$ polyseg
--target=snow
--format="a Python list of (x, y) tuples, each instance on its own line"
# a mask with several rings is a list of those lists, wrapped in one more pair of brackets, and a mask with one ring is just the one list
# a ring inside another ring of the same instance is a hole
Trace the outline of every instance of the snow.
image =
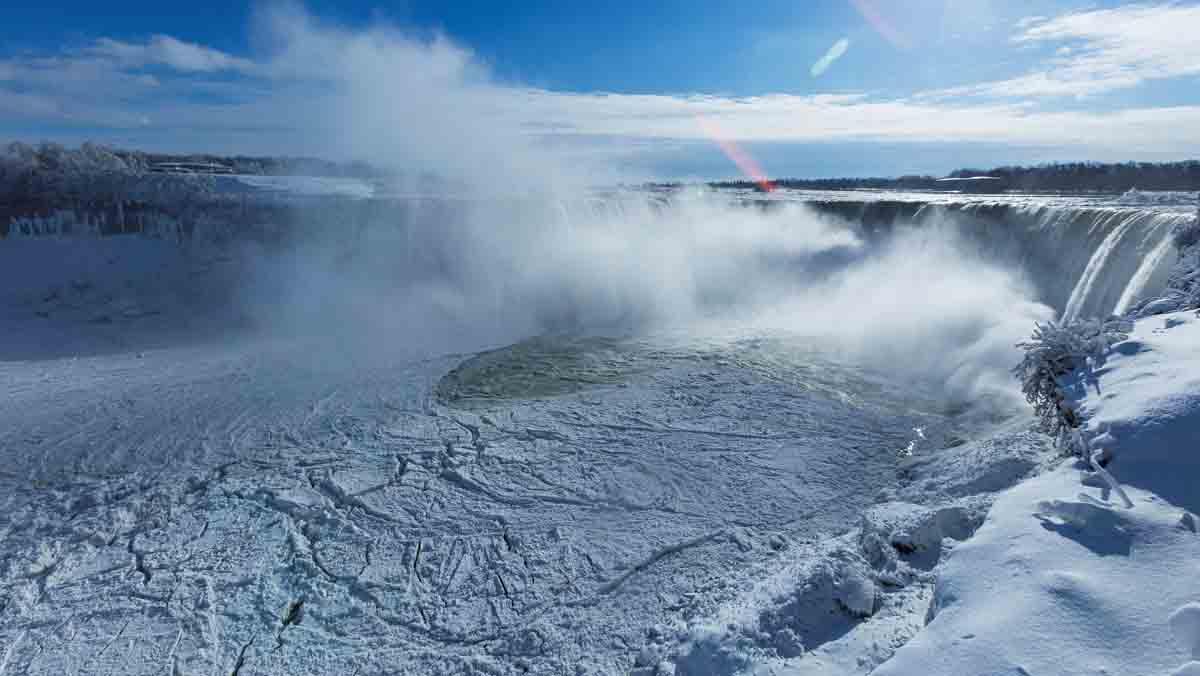
[(1193, 515), (1200, 503), (1200, 322), (1192, 312), (1139, 319), (1130, 337), (1089, 380), (1077, 384), (1078, 403), (1087, 418), (1086, 432), (1108, 449), (1112, 458), (1108, 468), (1135, 502), (1131, 510), (1105, 498), (1105, 486), (1070, 460), (1001, 494), (975, 536), (955, 548), (938, 569), (930, 624), (875, 673), (882, 674), (1044, 673), (1066, 674), (1187, 673), (1174, 671), (1195, 655), (1198, 589), (1195, 584), (1200, 548)]
[[(437, 345), (380, 347), (348, 326), (321, 336), (283, 336), (245, 331), (227, 297), (244, 271), (241, 253), (122, 237), (7, 239), (0, 246), (0, 673), (221, 673), (758, 674), (1194, 674), (1200, 659), (1200, 597), (1197, 586), (1200, 438), (1200, 320), (1190, 311), (1140, 319), (1097, 368), (1063, 382), (1086, 424), (1080, 432), (1134, 506), (1125, 509), (1101, 473), (1060, 456), (1026, 416), (980, 420), (953, 410), (921, 380), (841, 360), (779, 330), (729, 335), (547, 336), (504, 347), (470, 332), (438, 334)], [(1087, 287), (1147, 285), (1145, 252), (1161, 253), (1160, 238), (1123, 249), (1141, 217), (1113, 211), (1078, 262)], [(823, 315), (808, 338), (870, 320), (860, 308)], [(1151, 222), (1155, 235), (1180, 214)], [(1060, 288), (1065, 306), (1079, 278)], [(929, 337), (925, 352), (945, 355)]]
[[(822, 383), (810, 375), (772, 369), (767, 346), (761, 372), (733, 365), (734, 354), (618, 345), (613, 360), (631, 360), (635, 368), (619, 382), (542, 399), (497, 399), (481, 407), (451, 408), (431, 399), (431, 386), (463, 357), (368, 359), (317, 345), (256, 343), (0, 363), (0, 376), (11, 386), (0, 409), (0, 443), (6, 450), (2, 525), (0, 642), (16, 672), (225, 673), (244, 660), (243, 673), (369, 673), (397, 669), (411, 673), (560, 672), (619, 673), (632, 668), (651, 628), (706, 614), (778, 562), (807, 550), (805, 543), (852, 521), (894, 477), (895, 451), (915, 426), (941, 442), (947, 426), (938, 414), (907, 413), (899, 425), (828, 394), (796, 398), (796, 382)], [(820, 573), (824, 602), (855, 616), (871, 610), (874, 583), (854, 560)], [(852, 444), (822, 431), (849, 425), (859, 432)], [(299, 622), (282, 626), (287, 609), (303, 598)], [(756, 349), (740, 346), (736, 358), (756, 362)], [(880, 385), (863, 383), (859, 397)]]
[(1118, 203), (1132, 205), (1178, 205), (1191, 206), (1195, 204), (1198, 196), (1196, 192), (1172, 191), (1143, 191), (1135, 189), (1131, 189), (1119, 196)]
[(757, 573), (757, 582), (736, 594), (710, 614), (700, 616), (655, 643), (655, 656), (664, 658), (679, 674), (864, 674), (889, 660), (896, 650), (921, 631), (933, 591), (934, 573), (939, 561), (980, 527), (995, 492), (1014, 485), (1054, 458), (1044, 438), (1015, 425), (984, 439), (903, 460), (899, 484), (880, 492), (854, 528), (837, 537), (812, 541), (785, 551), (773, 570)]
[(1080, 375), (1074, 385), (1081, 413), (1087, 419), (1086, 434), (1104, 435), (1106, 451), (1114, 458), (1108, 467), (1121, 483), (1141, 488), (1191, 512), (1200, 512), (1200, 491), (1196, 491), (1196, 480), (1200, 475), (1200, 361), (1200, 321), (1193, 312), (1179, 312), (1141, 319), (1127, 340), (1116, 345), (1104, 366), (1094, 371), (1094, 379)]
[(1178, 609), (1170, 616), (1169, 621), (1172, 632), (1183, 647), (1191, 652), (1193, 658), (1200, 659), (1200, 603), (1190, 603)]
[(238, 192), (238, 186), (247, 186), (253, 190), (310, 197), (323, 196), (327, 197), (334, 196), (358, 198), (370, 198), (374, 193), (374, 187), (360, 179), (336, 177), (254, 175), (235, 175), (230, 177), (217, 177), (214, 188), (219, 192)]

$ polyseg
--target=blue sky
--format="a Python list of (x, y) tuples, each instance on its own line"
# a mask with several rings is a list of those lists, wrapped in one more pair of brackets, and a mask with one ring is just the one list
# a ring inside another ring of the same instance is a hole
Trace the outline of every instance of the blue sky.
[(1173, 159), (1200, 156), (1200, 3), (1193, 2), (1120, 3), (1035, 0), (848, 0), (729, 2), (539, 2), (200, 3), (9, 3), (0, 11), (5, 37), (0, 44), (0, 139), (96, 141), (149, 149), (326, 155), (447, 169), (477, 166), (479, 157), (516, 153), (538, 167), (541, 152), (662, 178), (738, 176), (717, 140), (739, 144), (772, 176), (872, 175), (946, 171), (959, 166), (1074, 159)]

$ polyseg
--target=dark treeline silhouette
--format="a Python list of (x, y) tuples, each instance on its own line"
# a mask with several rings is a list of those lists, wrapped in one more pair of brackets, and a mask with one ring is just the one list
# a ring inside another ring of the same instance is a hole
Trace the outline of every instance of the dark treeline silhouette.
[[(839, 178), (817, 179), (786, 178), (770, 181), (774, 186), (780, 188), (825, 190), (882, 189), (897, 189), (914, 190), (937, 189), (938, 176), (907, 175), (895, 178), (876, 177), (862, 178)], [(750, 188), (761, 189), (759, 182), (746, 180), (713, 182), (708, 185), (719, 188)]]
[(1078, 163), (1046, 164), (1033, 167), (1002, 167), (986, 171), (963, 169), (952, 173), (950, 177), (991, 176), (1003, 179), (1010, 189), (1033, 191), (1091, 191), (1122, 192), (1132, 189), (1189, 191), (1200, 190), (1200, 160), (1168, 163), (1131, 162), (1107, 164), (1084, 162)]
[[(953, 171), (945, 178), (960, 179), (975, 177), (989, 177), (1000, 180), (980, 182), (942, 180), (938, 177), (923, 175), (908, 175), (895, 178), (853, 178), (807, 179), (787, 178), (771, 181), (775, 186), (782, 188), (829, 190), (881, 189), (904, 190), (980, 190), (992, 192), (1008, 190), (1026, 192), (1124, 192), (1131, 189), (1165, 191), (1200, 191), (1200, 160), (1164, 163), (1134, 162), (1108, 164), (1091, 162), (1053, 163), (1031, 166), (1006, 166), (987, 170), (966, 168)], [(720, 188), (761, 189), (755, 181), (716, 181), (708, 185)]]

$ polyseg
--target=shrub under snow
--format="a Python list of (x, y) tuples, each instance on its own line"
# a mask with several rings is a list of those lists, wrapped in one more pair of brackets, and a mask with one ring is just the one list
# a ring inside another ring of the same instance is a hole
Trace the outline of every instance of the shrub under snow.
[(1025, 398), (1033, 407), (1044, 429), (1059, 440), (1059, 444), (1083, 455), (1085, 449), (1075, 449), (1070, 439), (1069, 431), (1077, 427), (1080, 422), (1068, 403), (1067, 395), (1060, 382), (1060, 378), (1078, 369), (1090, 368), (1102, 363), (1111, 346), (1127, 337), (1132, 327), (1131, 322), (1116, 317), (1105, 320), (1091, 319), (1058, 323), (1052, 321), (1045, 324), (1037, 323), (1032, 338), (1017, 345), (1025, 351), (1023, 360), (1014, 368), (1014, 373), (1021, 382)]

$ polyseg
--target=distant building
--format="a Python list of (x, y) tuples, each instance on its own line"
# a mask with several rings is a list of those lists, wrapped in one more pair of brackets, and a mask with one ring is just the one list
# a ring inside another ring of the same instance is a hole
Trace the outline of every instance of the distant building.
[(203, 162), (160, 162), (150, 166), (149, 171), (155, 173), (179, 173), (202, 174), (233, 174), (234, 170), (230, 167), (219, 163)]
[(960, 177), (942, 178), (937, 180), (938, 187), (965, 192), (978, 193), (997, 193), (1004, 192), (1009, 187), (1007, 182), (1004, 178), (989, 176), (974, 176), (972, 177)]

